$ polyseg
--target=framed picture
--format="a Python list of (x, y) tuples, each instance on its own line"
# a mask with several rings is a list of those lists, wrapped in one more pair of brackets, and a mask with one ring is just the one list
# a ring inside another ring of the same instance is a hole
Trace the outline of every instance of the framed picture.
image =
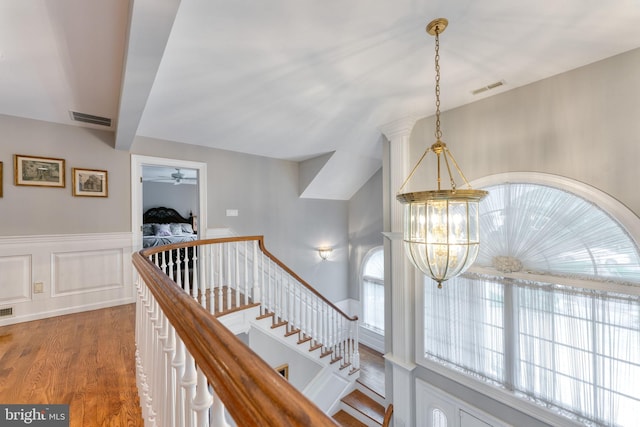
[(39, 157), (20, 155), (14, 155), (14, 177), (15, 185), (30, 186), (57, 187), (65, 187), (65, 159)]
[(4, 163), (0, 162), (0, 197), (3, 197), (3, 164)]
[(72, 168), (73, 184), (73, 196), (94, 197), (108, 197), (108, 172), (104, 170), (92, 170), (90, 169)]
[(289, 374), (289, 368), (288, 364), (285, 364), (275, 368), (276, 371), (286, 379), (288, 380)]

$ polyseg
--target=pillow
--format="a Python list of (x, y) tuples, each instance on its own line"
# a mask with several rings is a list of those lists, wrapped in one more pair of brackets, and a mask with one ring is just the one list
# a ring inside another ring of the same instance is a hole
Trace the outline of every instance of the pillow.
[(170, 231), (172, 235), (183, 235), (182, 224), (178, 223), (173, 223), (171, 224), (170, 225)]
[(158, 236), (171, 236), (170, 224), (155, 224), (154, 231), (155, 229), (155, 235)]
[(193, 234), (194, 232), (191, 224), (186, 223), (182, 223), (181, 225), (182, 233), (185, 234)]
[(150, 236), (154, 235), (154, 224), (143, 224), (142, 228), (143, 234), (143, 236)]

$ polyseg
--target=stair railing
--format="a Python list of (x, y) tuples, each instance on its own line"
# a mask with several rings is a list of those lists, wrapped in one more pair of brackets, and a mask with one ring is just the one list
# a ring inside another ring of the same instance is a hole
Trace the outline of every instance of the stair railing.
[(285, 323), (289, 331), (297, 331), (312, 339), (344, 367), (351, 366), (351, 370), (358, 370), (357, 319), (346, 315), (322, 296), (265, 249), (261, 236), (196, 241), (147, 249), (133, 255), (133, 261), (139, 274), (136, 317), (137, 373), (143, 415), (150, 425), (226, 426), (228, 416), (244, 425), (335, 425), (333, 421), (285, 381), (278, 374), (214, 318), (219, 315), (254, 304), (260, 304), (261, 313), (271, 315)]

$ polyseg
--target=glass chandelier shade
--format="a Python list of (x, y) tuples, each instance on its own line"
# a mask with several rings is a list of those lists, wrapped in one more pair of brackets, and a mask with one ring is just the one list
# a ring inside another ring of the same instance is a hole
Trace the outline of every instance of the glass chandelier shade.
[(479, 202), (487, 193), (479, 190), (442, 190), (400, 194), (397, 199), (404, 203), (404, 239), (405, 251), (412, 262), (418, 269), (438, 283), (438, 287), (442, 287), (442, 282), (467, 270), (474, 262), (478, 254), (480, 241), (479, 236)]
[[(426, 150), (402, 185), (396, 199), (404, 205), (404, 226), (403, 239), (407, 256), (419, 270), (437, 282), (440, 289), (443, 282), (464, 272), (473, 264), (478, 254), (480, 242), (479, 235), (479, 203), (489, 193), (482, 190), (473, 190), (445, 143), (441, 141), (440, 118), (440, 96), (439, 35), (446, 27), (448, 21), (442, 17), (431, 22), (427, 27), (427, 32), (436, 37), (436, 142)], [(437, 190), (401, 193), (403, 189), (425, 157), (431, 151), (437, 156)], [(468, 187), (465, 189), (457, 189), (451, 171), (451, 164)], [(441, 189), (441, 167), (445, 164), (451, 188)]]

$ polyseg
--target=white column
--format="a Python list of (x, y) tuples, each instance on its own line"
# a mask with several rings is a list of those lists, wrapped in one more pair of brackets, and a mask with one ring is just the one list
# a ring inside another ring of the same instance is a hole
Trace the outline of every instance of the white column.
[(389, 141), (388, 205), (390, 229), (384, 235), (390, 239), (390, 245), (385, 245), (385, 248), (390, 248), (385, 255), (390, 261), (390, 268), (391, 292), (384, 295), (391, 295), (391, 302), (385, 301), (386, 316), (390, 316), (392, 329), (384, 334), (391, 334), (390, 347), (385, 357), (390, 363), (392, 371), (392, 383), (391, 390), (394, 407), (394, 427), (408, 427), (414, 425), (415, 388), (413, 374), (415, 366), (415, 288), (414, 269), (404, 252), (402, 236), (403, 230), (403, 205), (396, 200), (396, 194), (410, 171), (410, 134), (416, 121), (416, 117), (408, 117), (383, 125), (380, 129)]

